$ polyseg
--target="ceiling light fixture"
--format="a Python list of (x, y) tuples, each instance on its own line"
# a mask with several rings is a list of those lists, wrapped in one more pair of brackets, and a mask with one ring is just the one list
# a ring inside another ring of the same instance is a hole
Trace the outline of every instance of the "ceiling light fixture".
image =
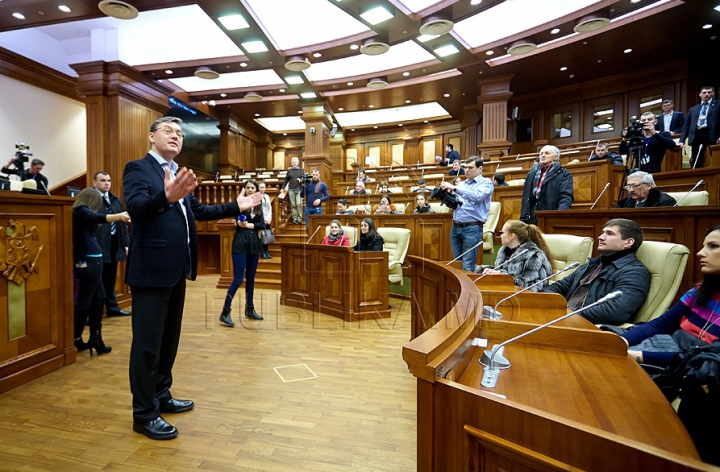
[(438, 12), (421, 20), (421, 25), (419, 29), (420, 33), (424, 35), (443, 35), (453, 30), (454, 24), (449, 14)]
[(227, 97), (227, 94), (226, 93), (222, 93), (221, 92), (220, 97), (223, 98)]
[(169, 75), (172, 74), (173, 74), (173, 70), (168, 69), (164, 71), (166, 72), (165, 73)]
[(339, 111), (344, 111), (344, 108), (343, 107), (339, 107), (338, 110)]
[(71, 10), (68, 6), (64, 5), (59, 5), (58, 8), (61, 11), (65, 13), (70, 13), (71, 11)]
[(486, 55), (488, 55), (489, 56), (494, 54), (494, 51), (492, 50), (488, 50), (490, 51), (486, 51)]
[(623, 52), (627, 54), (628, 53), (632, 52), (632, 49), (630, 48), (626, 49)]
[(289, 57), (285, 63), (285, 68), (292, 71), (297, 72), (302, 71), (308, 69), (311, 65), (308, 56), (293, 56)]
[(564, 66), (559, 69), (562, 71), (566, 71), (567, 69), (568, 68)]
[(348, 87), (349, 86), (353, 86), (354, 84), (354, 82), (347, 82)]
[(440, 47), (436, 49), (434, 49), (434, 53), (440, 57), (446, 57), (455, 54), (459, 52), (458, 48), (452, 44), (448, 44)]
[(317, 52), (313, 54), (313, 57), (318, 58), (322, 57), (322, 54), (318, 52)]
[(248, 64), (244, 62), (243, 62), (239, 64), (241, 68), (242, 66), (243, 68), (248, 66)]
[(610, 19), (604, 16), (593, 15), (589, 15), (580, 19), (579, 19), (576, 25), (573, 29), (576, 33), (587, 33), (596, 31), (601, 29), (605, 27), (610, 24)]
[(445, 93), (444, 96), (445, 98), (449, 98), (450, 96), (450, 94), (449, 93)]
[(249, 25), (243, 16), (239, 14), (232, 14), (234, 15), (229, 15), (218, 17), (218, 19), (222, 24), (225, 28), (225, 29), (229, 31), (248, 28)]
[(254, 113), (256, 114), (253, 116), (258, 117), (260, 116), (260, 113)]
[(262, 96), (255, 92), (248, 92), (244, 97), (244, 99), (248, 101), (255, 102), (263, 100)]
[(290, 76), (286, 76), (284, 81), (288, 84), (293, 85), (303, 84), (304, 82), (302, 76), (298, 75), (294, 75)]
[(264, 42), (259, 40), (251, 41), (241, 43), (242, 48), (247, 52), (252, 54), (253, 53), (267, 52), (268, 49)]
[(283, 88), (282, 88), (278, 90), (280, 93), (283, 93), (287, 90)]
[(204, 79), (210, 80), (219, 78), (219, 73), (213, 70), (208, 67), (198, 67), (194, 73), (194, 76), (199, 78)]
[(507, 52), (512, 55), (517, 56), (527, 54), (532, 52), (537, 49), (537, 45), (532, 40), (528, 39), (524, 39), (515, 42), (508, 48)]
[(482, 0), (471, 0), (470, 3), (470, 5), (474, 6), (478, 5), (482, 3)]
[(25, 20), (25, 16), (23, 14), (19, 13), (15, 12), (17, 13), (13, 13), (12, 16), (16, 18), (16, 19)]
[(388, 83), (384, 78), (372, 78), (367, 82), (366, 87), (372, 89), (376, 90), (381, 89), (387, 87)]
[(423, 43), (427, 42), (434, 39), (438, 38), (441, 35), (430, 35), (424, 34), (419, 36), (418, 36), (417, 40)]
[(382, 6), (378, 6), (360, 14), (361, 17), (371, 25), (376, 25), (390, 19), (395, 15)]
[(406, 105), (407, 104), (411, 103), (411, 100), (405, 100)]
[(352, 50), (356, 50), (359, 49), (359, 45), (355, 44), (352, 44), (348, 47)]
[(313, 92), (305, 92), (300, 94), (301, 98), (308, 99), (315, 98), (318, 96)]
[(377, 38), (369, 38), (364, 40), (360, 49), (360, 53), (370, 56), (375, 56), (383, 54), (387, 52), (390, 48), (389, 44)]
[(706, 24), (701, 28), (705, 29), (709, 29), (712, 28), (712, 24)]
[(554, 35), (560, 33), (561, 30), (559, 28), (555, 28), (551, 30), (550, 33)]
[(405, 77), (409, 76), (410, 74), (410, 72), (406, 72), (408, 71), (402, 73), (404, 74), (401, 74)]
[(137, 17), (139, 13), (135, 7), (125, 2), (118, 0), (104, 0), (99, 2), (98, 7), (105, 15), (118, 19), (133, 19)]

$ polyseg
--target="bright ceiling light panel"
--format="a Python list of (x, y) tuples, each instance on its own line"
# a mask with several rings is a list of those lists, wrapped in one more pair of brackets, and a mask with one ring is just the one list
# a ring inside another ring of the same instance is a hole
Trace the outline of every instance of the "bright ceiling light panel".
[(393, 17), (394, 15), (382, 6), (378, 6), (361, 14), (360, 16), (372, 25), (375, 25), (383, 22)]
[(382, 109), (352, 112), (335, 113), (334, 115), (340, 125), (345, 128), (356, 126), (365, 126), (373, 124), (398, 123), (398, 122), (423, 120), (433, 118), (450, 117), (449, 113), (437, 102), (399, 107)]
[(292, 75), (294, 76), (286, 76), (284, 81), (288, 84), (293, 85), (303, 84), (304, 82), (303, 78), (301, 76), (297, 75)]
[[(526, 0), (516, 0), (512, 1), (505, 1), (455, 24), (453, 34), (471, 48), (476, 48), (490, 44), (521, 32), (529, 30), (600, 2), (602, 0), (558, 0), (548, 1)], [(508, 21), (511, 17), (513, 21)]]
[(286, 116), (282, 117), (268, 117), (255, 119), (255, 121), (273, 133), (292, 132), (299, 132), (305, 130), (305, 123), (300, 116)]
[[(371, 31), (369, 27), (326, 0), (241, 0), (260, 27), (268, 37), (276, 49), (283, 51), (312, 46), (353, 36)], [(288, 27), (287, 18), (292, 18), (295, 25), (302, 25), (302, 34), (298, 34), (297, 29)]]
[(389, 2), (402, 11), (406, 14), (413, 13), (417, 13), (426, 9), (427, 8), (442, 2), (437, 0), (389, 0)]
[(358, 55), (332, 61), (315, 64), (304, 72), (311, 82), (315, 82), (368, 75), (401, 68), (428, 61), (437, 61), (437, 58), (414, 41), (410, 40), (390, 47), (389, 51), (384, 54), (376, 56)]
[(169, 79), (170, 81), (187, 92), (208, 91), (213, 90), (247, 88), (275, 88), (283, 86), (283, 81), (272, 68), (267, 70), (262, 70), (221, 74), (217, 79), (210, 81), (194, 77), (188, 77)]
[(423, 43), (434, 39), (440, 37), (439, 35), (428, 35), (425, 34), (418, 36), (417, 40)]
[(228, 31), (248, 28), (249, 25), (243, 16), (239, 14), (232, 14), (234, 15), (229, 15), (218, 17), (219, 20)]
[(305, 99), (315, 98), (318, 96), (313, 92), (303, 92), (305, 93), (301, 93), (300, 96)]
[(269, 50), (263, 41), (256, 41), (242, 42), (241, 45), (244, 50), (249, 53), (256, 53), (265, 52)]
[(454, 45), (450, 44), (451, 45), (446, 45), (438, 48), (433, 51), (438, 55), (438, 56), (443, 57), (449, 56), (457, 53), (460, 51)]

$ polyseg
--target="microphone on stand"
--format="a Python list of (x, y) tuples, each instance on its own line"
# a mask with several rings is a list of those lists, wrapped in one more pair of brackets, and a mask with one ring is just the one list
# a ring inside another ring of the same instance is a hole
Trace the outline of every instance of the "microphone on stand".
[(701, 144), (699, 147), (697, 155), (696, 155), (694, 163), (692, 168), (695, 169), (700, 155), (703, 151), (703, 148), (704, 144)]
[(562, 273), (575, 268), (581, 264), (576, 261), (568, 266), (545, 278), (519, 291), (514, 293), (507, 297), (497, 302), (495, 306), (491, 312), (490, 306), (484, 306), (482, 315), (490, 319), (498, 319), (502, 318), (502, 314), (497, 311), (497, 307), (502, 303), (524, 292), (529, 290), (534, 287)]
[(591, 207), (590, 210), (594, 209), (594, 208), (599, 200), (605, 192), (610, 185), (610, 183), (608, 182), (597, 198)]
[(43, 181), (39, 180), (40, 183), (47, 194), (49, 196), (51, 196), (51, 194), (46, 186)]
[[(515, 254), (510, 258), (505, 261), (499, 265), (494, 266), (493, 269), (497, 269), (501, 267), (515, 259), (521, 255), (527, 252), (528, 252), (529, 249), (523, 249), (523, 250)], [(474, 283), (481, 279), (487, 275), (490, 275), (488, 274), (482, 274), (472, 282)]]
[(484, 243), (483, 242), (482, 239), (480, 242), (452, 260), (445, 264), (448, 265), (458, 260), (463, 257), (463, 256)]
[(321, 227), (321, 225), (318, 225), (316, 230), (315, 231), (306, 242), (306, 244), (309, 244), (310, 242)]
[(695, 189), (704, 184), (704, 180), (701, 180), (697, 182), (694, 187), (681, 198), (673, 207), (677, 207), (684, 199), (692, 193)]
[(220, 173), (218, 170), (216, 173), (215, 180), (215, 182), (218, 182), (219, 181)]
[(506, 369), (510, 367), (510, 363), (503, 355), (504, 347), (508, 344), (570, 317), (590, 308), (619, 298), (623, 296), (622, 291), (614, 291), (593, 303), (558, 318), (505, 341), (498, 345), (493, 346), (492, 350), (485, 350), (481, 358), (478, 362), (485, 366), (484, 373), (481, 381), (481, 385), (488, 388), (494, 388), (497, 382), (497, 378), (501, 369)]

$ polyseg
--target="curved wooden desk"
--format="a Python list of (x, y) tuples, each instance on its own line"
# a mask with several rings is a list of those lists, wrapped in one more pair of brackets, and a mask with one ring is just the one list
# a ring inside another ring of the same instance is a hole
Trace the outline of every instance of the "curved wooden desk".
[[(633, 470), (715, 470), (712, 466), (702, 463), (686, 430), (670, 405), (645, 372), (627, 356), (625, 343), (616, 335), (600, 331), (580, 317), (572, 317), (573, 325), (551, 326), (507, 346), (505, 353), (512, 367), (501, 372), (496, 387), (489, 390), (479, 385), (484, 370), (478, 361), (484, 349), (470, 345), (474, 338), (485, 338), (491, 347), (559, 316), (557, 304), (546, 294), (527, 294), (528, 301), (509, 317), (496, 321), (479, 318), (484, 297), (466, 273), (426, 259), (410, 256), (414, 302), (412, 309), (414, 339), (403, 347), (403, 357), (418, 383), (418, 471), (498, 470)], [(532, 304), (529, 299), (534, 295), (542, 302)], [(433, 312), (442, 314), (440, 319), (431, 318)], [(545, 303), (556, 308), (544, 309)]]

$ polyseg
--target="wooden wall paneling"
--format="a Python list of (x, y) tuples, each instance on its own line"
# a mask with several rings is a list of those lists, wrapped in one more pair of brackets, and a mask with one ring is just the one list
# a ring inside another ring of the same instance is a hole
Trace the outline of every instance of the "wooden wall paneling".
[[(584, 101), (583, 105), (584, 113), (583, 120), (584, 124), (583, 129), (583, 140), (599, 140), (604, 141), (617, 139), (623, 128), (624, 118), (623, 95), (619, 93), (609, 96), (599, 97)], [(594, 132), (594, 109), (608, 104), (613, 111), (613, 129), (608, 131), (598, 132)]]
[[(351, 297), (354, 291), (343, 285), (343, 279), (339, 277), (324, 277), (322, 282), (325, 288), (321, 297), (318, 302), (321, 306), (317, 311), (325, 313), (332, 311), (335, 317), (342, 318), (343, 307), (347, 304), (352, 302), (345, 299)], [(323, 268), (327, 273), (338, 274), (349, 274), (353, 269), (348, 263), (347, 258), (341, 256), (340, 254), (322, 251), (318, 251), (318, 267)], [(316, 278), (319, 274), (313, 274)]]
[[(640, 98), (652, 95), (661, 95), (663, 99), (670, 99), (675, 100), (674, 94), (675, 88), (673, 83), (670, 82), (633, 90), (632, 89), (627, 93), (628, 97), (628, 107), (626, 116), (624, 118), (623, 127), (628, 126), (631, 117), (636, 116), (638, 120), (640, 117)], [(678, 104), (676, 102), (675, 111), (681, 111)]]

